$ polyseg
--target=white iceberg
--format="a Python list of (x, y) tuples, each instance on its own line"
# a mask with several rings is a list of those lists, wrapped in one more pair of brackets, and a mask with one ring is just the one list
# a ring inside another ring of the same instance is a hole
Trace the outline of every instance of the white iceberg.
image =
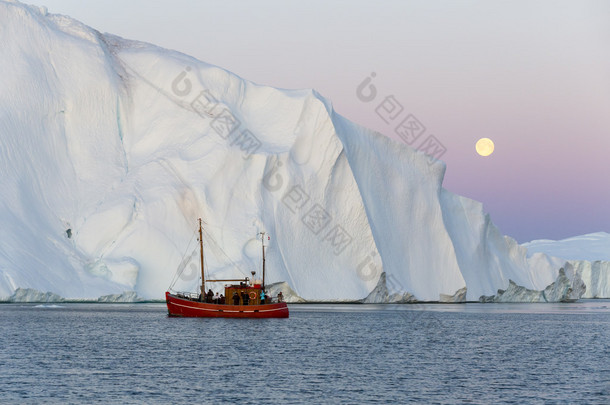
[(573, 267), (575, 272), (579, 274), (587, 287), (581, 298), (610, 298), (610, 234), (603, 232), (597, 232), (556, 241), (552, 240), (535, 240), (522, 245), (528, 249), (528, 256), (537, 253), (542, 253), (567, 260), (569, 265)]
[(267, 260), (268, 280), (286, 283), (291, 300), (392, 302), (421, 301), (474, 301), (508, 287), (510, 280), (527, 289), (542, 290), (557, 280), (566, 261), (541, 254), (527, 255), (527, 249), (499, 232), (479, 203), (443, 190), (444, 163), (353, 123), (336, 113), (328, 100), (312, 90), (282, 90), (254, 84), (227, 71), (174, 51), (98, 32), (70, 18), (14, 2), (0, 1), (0, 70), (0, 188), (0, 298), (8, 299), (19, 287), (51, 292), (67, 299), (96, 298), (131, 291), (145, 299), (160, 299), (181, 263), (180, 288), (193, 289), (199, 283), (192, 239), (199, 215), (206, 221), (206, 259), (210, 275), (218, 279), (248, 275), (260, 265), (258, 231), (265, 230), (270, 236)]

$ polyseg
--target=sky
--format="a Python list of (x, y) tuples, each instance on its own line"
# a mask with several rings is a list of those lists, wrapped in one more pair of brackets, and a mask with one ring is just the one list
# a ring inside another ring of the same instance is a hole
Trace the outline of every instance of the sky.
[[(560, 239), (610, 229), (610, 1), (433, 1), (243, 0), (144, 0), (84, 2), (80, 0), (32, 0), (25, 2), (47, 7), (50, 13), (69, 15), (100, 31), (177, 50), (226, 69), (256, 83), (289, 89), (312, 88), (332, 101), (335, 110), (347, 118), (402, 142), (406, 142), (394, 129), (409, 115), (415, 118), (423, 135), (415, 140), (406, 139), (413, 147), (420, 148), (420, 141), (432, 135), (442, 146), (442, 160), (448, 164), (443, 187), (453, 192), (480, 201), (502, 233), (524, 242), (536, 239)], [(494, 140), (495, 152), (487, 157), (478, 156), (474, 148), (477, 140), (484, 137)], [(389, 100), (396, 109), (392, 118), (379, 113)]]

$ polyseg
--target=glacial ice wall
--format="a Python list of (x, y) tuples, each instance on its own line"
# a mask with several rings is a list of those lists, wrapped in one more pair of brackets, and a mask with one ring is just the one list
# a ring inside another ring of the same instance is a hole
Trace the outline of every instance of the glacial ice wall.
[(499, 232), (479, 203), (443, 190), (444, 163), (353, 123), (336, 113), (328, 100), (312, 90), (282, 90), (254, 84), (227, 71), (174, 51), (98, 32), (70, 18), (16, 2), (0, 1), (0, 158), (0, 241), (0, 298), (10, 297), (19, 288), (28, 288), (69, 298), (93, 298), (134, 291), (142, 298), (162, 298), (179, 264), (184, 269), (176, 288), (194, 289), (198, 282), (193, 240), (197, 217), (205, 218), (207, 269), (214, 278), (242, 277), (260, 268), (260, 230), (268, 233), (267, 279), (286, 283), (297, 297), (307, 300), (361, 300), (382, 284), (388, 296), (436, 302), (443, 297), (464, 297), (470, 301), (508, 287), (510, 279), (527, 289), (542, 290), (555, 281), (565, 261), (538, 253), (528, 258), (526, 249)]

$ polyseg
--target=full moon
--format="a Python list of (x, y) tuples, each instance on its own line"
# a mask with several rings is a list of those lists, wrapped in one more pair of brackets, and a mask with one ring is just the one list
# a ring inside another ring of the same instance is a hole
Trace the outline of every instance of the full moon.
[(482, 138), (477, 141), (475, 146), (476, 150), (477, 153), (482, 156), (488, 156), (492, 154), (494, 150), (494, 144), (492, 140), (488, 138)]

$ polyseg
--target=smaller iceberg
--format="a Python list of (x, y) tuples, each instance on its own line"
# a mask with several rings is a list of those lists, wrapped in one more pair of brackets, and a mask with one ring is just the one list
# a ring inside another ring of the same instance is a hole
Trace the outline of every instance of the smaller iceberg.
[(560, 268), (558, 278), (543, 290), (532, 290), (516, 284), (513, 280), (509, 280), (509, 287), (505, 290), (498, 290), (498, 294), (491, 296), (480, 296), (479, 301), (483, 303), (489, 303), (493, 302), (498, 303), (519, 303), (556, 302), (572, 302), (577, 300), (585, 294), (586, 286), (582, 279), (580, 272), (574, 271), (573, 267), (570, 263), (566, 263), (565, 268)]

